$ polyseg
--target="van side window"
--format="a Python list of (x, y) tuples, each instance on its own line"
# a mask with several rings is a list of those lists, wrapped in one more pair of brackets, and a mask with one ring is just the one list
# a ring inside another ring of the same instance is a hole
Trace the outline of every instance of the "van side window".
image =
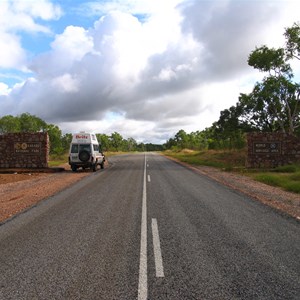
[(78, 144), (72, 144), (71, 151), (71, 153), (78, 153)]
[(99, 152), (99, 145), (93, 144), (93, 147), (94, 151)]

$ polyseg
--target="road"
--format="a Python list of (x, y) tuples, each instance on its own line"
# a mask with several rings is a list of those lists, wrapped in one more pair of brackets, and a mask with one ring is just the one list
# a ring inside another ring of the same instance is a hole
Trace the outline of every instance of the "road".
[(110, 159), (111, 167), (91, 174), (78, 183), (4, 224), (0, 228), (0, 299), (31, 299), (221, 299), (300, 299), (300, 223), (235, 191), (229, 189), (170, 160), (156, 154), (147, 153), (114, 157)]

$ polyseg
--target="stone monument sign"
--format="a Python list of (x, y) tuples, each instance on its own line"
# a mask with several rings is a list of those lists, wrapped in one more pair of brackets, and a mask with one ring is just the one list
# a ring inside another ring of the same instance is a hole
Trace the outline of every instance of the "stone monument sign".
[(0, 168), (44, 168), (48, 167), (49, 153), (49, 140), (48, 133), (39, 132), (37, 133), (12, 133), (0, 134)]
[(247, 167), (254, 168), (273, 168), (278, 166), (291, 164), (300, 162), (300, 139), (291, 134), (287, 134), (279, 132), (272, 133), (251, 133), (247, 134), (248, 150)]

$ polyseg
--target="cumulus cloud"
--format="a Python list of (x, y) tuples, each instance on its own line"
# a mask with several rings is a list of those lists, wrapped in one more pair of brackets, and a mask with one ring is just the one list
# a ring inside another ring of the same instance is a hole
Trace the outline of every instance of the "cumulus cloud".
[[(123, 135), (145, 141), (162, 141), (181, 128), (188, 130), (200, 130), (216, 121), (219, 111), (236, 103), (240, 89), (253, 85), (253, 73), (247, 65), (247, 58), (250, 52), (273, 34), (281, 35), (285, 27), (292, 25), (281, 20), (284, 1), (198, 1), (170, 0), (162, 2), (142, 0), (144, 1), (123, 1), (89, 2), (83, 7), (99, 14), (98, 20), (89, 29), (69, 24), (63, 32), (55, 35), (48, 51), (33, 58), (27, 66), (33, 72), (34, 77), (3, 93), (0, 97), (0, 105), (5, 108), (1, 114), (29, 112), (37, 115), (49, 122), (54, 122), (60, 125), (65, 131), (90, 130), (109, 133), (117, 131)], [(23, 6), (14, 9), (28, 14), (33, 21), (36, 16), (43, 18), (57, 18), (62, 12), (47, 0), (41, 2), (48, 7), (49, 14), (41, 14), (41, 7)], [(24, 54), (16, 35), (9, 34), (8, 38), (15, 44), (15, 60), (10, 63), (11, 67), (24, 61)], [(272, 30), (279, 22), (282, 26), (280, 33)]]
[[(247, 60), (249, 53), (259, 45), (265, 41), (265, 36), (273, 33), (269, 28), (278, 21), (280, 14), (284, 7), (285, 1), (196, 1), (182, 9), (186, 17), (183, 23), (183, 30), (192, 34), (205, 50), (205, 57), (203, 61), (205, 74), (212, 80), (228, 80), (228, 76), (235, 76), (239, 72), (248, 69)], [(279, 35), (283, 33), (284, 28), (281, 28), (281, 32), (277, 32), (274, 34)]]
[(1, 51), (0, 60), (0, 67), (3, 68), (23, 68), (25, 65), (26, 58), (26, 54), (22, 47), (21, 46), (19, 37), (13, 34), (8, 34), (0, 31), (0, 47)]
[(0, 95), (8, 95), (10, 92), (11, 91), (7, 85), (1, 82), (0, 83)]
[(5, 0), (9, 3), (11, 3), (11, 6), (14, 11), (20, 14), (24, 13), (35, 18), (40, 18), (43, 20), (48, 20), (57, 19), (61, 16), (62, 12), (60, 7), (56, 5), (55, 5), (48, 0), (30, 1), (26, 1), (10, 0), (12, 1)]
[(57, 19), (62, 15), (59, 6), (52, 4), (49, 0), (31, 1), (7, 0), (2, 0), (0, 7), (0, 47), (1, 51), (0, 62), (0, 68), (10, 69), (11, 68), (22, 70), (26, 70), (27, 56), (26, 49), (23, 49), (20, 36), (20, 32), (36, 33), (39, 32), (48, 34), (51, 32), (49, 28), (37, 22), (38, 19), (45, 20)]

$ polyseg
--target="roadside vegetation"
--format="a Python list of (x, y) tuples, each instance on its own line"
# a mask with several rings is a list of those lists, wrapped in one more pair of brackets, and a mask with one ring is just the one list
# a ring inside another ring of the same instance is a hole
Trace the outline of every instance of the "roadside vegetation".
[(187, 149), (183, 149), (181, 150), (174, 151), (168, 150), (163, 152), (164, 155), (174, 158), (186, 163), (197, 166), (212, 166), (229, 172), (236, 172), (252, 178), (255, 180), (272, 186), (279, 187), (287, 191), (296, 193), (300, 193), (300, 164), (296, 164), (277, 167), (277, 168), (265, 170), (261, 169), (248, 169), (245, 167), (246, 161), (246, 149), (234, 150), (205, 150), (199, 151)]

